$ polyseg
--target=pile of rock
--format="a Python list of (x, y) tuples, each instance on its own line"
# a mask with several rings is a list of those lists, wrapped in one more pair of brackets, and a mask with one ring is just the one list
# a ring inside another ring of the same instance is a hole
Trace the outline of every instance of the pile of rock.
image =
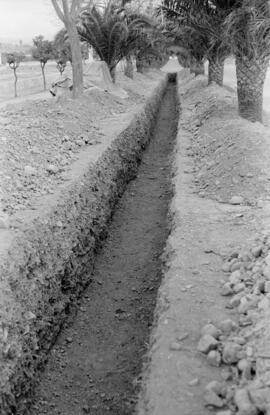
[(204, 396), (206, 405), (216, 409), (223, 409), (218, 415), (251, 415), (270, 414), (270, 282), (270, 237), (266, 236), (255, 245), (250, 251), (234, 252), (225, 260), (222, 268), (228, 279), (222, 283), (221, 295), (229, 297), (227, 308), (232, 310), (235, 315), (234, 321), (229, 319), (213, 324), (208, 324), (202, 328), (200, 340), (198, 346), (198, 351), (206, 355), (208, 363), (213, 366), (221, 366), (222, 382), (214, 381), (209, 383), (206, 387)]

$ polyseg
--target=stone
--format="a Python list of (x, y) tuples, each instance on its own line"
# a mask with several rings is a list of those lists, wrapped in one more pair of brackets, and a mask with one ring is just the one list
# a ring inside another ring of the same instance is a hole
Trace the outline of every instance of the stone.
[(224, 296), (229, 296), (233, 294), (234, 293), (231, 287), (231, 284), (229, 283), (225, 283), (222, 287), (221, 291), (221, 295)]
[(257, 258), (261, 255), (263, 250), (263, 246), (259, 245), (261, 246), (257, 246), (251, 249), (251, 252), (254, 257)]
[(51, 174), (57, 174), (59, 172), (59, 168), (55, 165), (51, 164), (48, 164), (46, 168), (47, 172)]
[(246, 287), (244, 283), (239, 283), (235, 285), (234, 285), (233, 289), (234, 293), (238, 294), (239, 293), (242, 291), (244, 291)]
[(243, 203), (244, 201), (243, 197), (241, 196), (234, 196), (230, 199), (229, 203), (233, 205), (239, 205)]
[(221, 333), (220, 330), (216, 328), (212, 323), (205, 325), (201, 330), (201, 334), (202, 336), (207, 335), (209, 335), (215, 338), (215, 339), (219, 339), (218, 338)]
[(204, 394), (204, 399), (207, 407), (208, 406), (214, 406), (212, 407), (220, 408), (224, 407), (225, 403), (224, 399), (220, 398), (214, 391), (210, 390), (206, 390)]
[(242, 377), (248, 380), (251, 380), (252, 378), (251, 369), (252, 371), (252, 363), (246, 359), (242, 359), (238, 362), (237, 366), (242, 375)]
[(239, 294), (234, 295), (231, 299), (229, 303), (231, 307), (235, 308), (239, 306), (241, 303), (241, 297), (242, 299), (241, 295), (238, 295), (241, 293), (237, 293)]
[(189, 382), (188, 383), (189, 386), (195, 386), (199, 385), (199, 380), (200, 379), (196, 378), (194, 379)]
[(219, 367), (221, 363), (221, 355), (218, 351), (214, 350), (212, 350), (208, 353), (207, 358), (207, 360), (208, 364), (215, 367)]
[(226, 273), (229, 272), (230, 272), (230, 270), (231, 264), (229, 262), (225, 262), (222, 267), (222, 271)]
[(207, 334), (202, 336), (198, 344), (197, 350), (202, 353), (208, 354), (210, 350), (212, 350), (217, 348), (218, 342), (213, 336)]
[(218, 326), (223, 333), (227, 335), (229, 335), (231, 332), (236, 330), (237, 329), (237, 325), (233, 320), (229, 319), (226, 319), (222, 321), (218, 324)]
[(243, 263), (241, 262), (235, 262), (235, 263), (231, 265), (230, 270), (232, 272), (237, 271), (235, 270), (240, 270), (243, 265)]
[(242, 348), (239, 344), (232, 342), (228, 342), (224, 344), (224, 348), (222, 354), (222, 359), (224, 363), (229, 364), (237, 363), (240, 359), (239, 358), (239, 354), (242, 350)]
[(259, 300), (258, 307), (258, 308), (265, 311), (269, 310), (270, 306), (270, 300), (266, 297), (264, 297), (260, 302)]
[(253, 309), (257, 306), (259, 299), (259, 298), (255, 296), (252, 300), (248, 300), (247, 297), (245, 297), (241, 298), (240, 304), (238, 308), (238, 312), (244, 314), (248, 312), (248, 311)]
[(263, 268), (262, 273), (263, 271), (263, 276), (269, 280), (270, 280), (270, 265), (265, 265)]
[(225, 405), (225, 400), (223, 399), (226, 395), (226, 391), (227, 389), (225, 385), (220, 382), (216, 381), (211, 381), (205, 388), (204, 399), (206, 403), (207, 407), (209, 405), (214, 407), (221, 408)]
[(257, 409), (251, 401), (249, 395), (248, 391), (245, 389), (236, 389), (234, 397), (234, 401), (238, 409), (237, 415), (258, 415), (258, 411)]
[(270, 281), (265, 281), (264, 286), (264, 292), (269, 293), (270, 293)]
[(26, 176), (36, 175), (37, 171), (37, 169), (31, 166), (28, 166), (28, 165), (24, 167), (24, 172)]
[(221, 376), (224, 381), (229, 381), (233, 379), (233, 373), (230, 367), (226, 367), (221, 370)]
[(241, 274), (240, 270), (236, 270), (233, 272), (232, 273), (229, 278), (229, 282), (234, 285), (240, 283), (242, 280)]
[(255, 385), (255, 387), (253, 386), (249, 387), (249, 395), (252, 402), (262, 413), (267, 413), (268, 415), (270, 408), (270, 400), (269, 387), (260, 387)]

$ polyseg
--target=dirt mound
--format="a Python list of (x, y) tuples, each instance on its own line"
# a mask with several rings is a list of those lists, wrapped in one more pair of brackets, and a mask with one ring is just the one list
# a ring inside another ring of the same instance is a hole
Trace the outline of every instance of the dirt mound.
[[(27, 208), (31, 208), (33, 198), (53, 192), (54, 188), (65, 180), (63, 174), (77, 157), (79, 151), (86, 145), (95, 145), (103, 138), (98, 125), (99, 121), (130, 111), (137, 105), (144, 102), (149, 92), (153, 90), (153, 83), (157, 84), (158, 75), (152, 82), (148, 82), (148, 76), (141, 75), (140, 77), (143, 81), (144, 94), (141, 94), (141, 81), (136, 77), (132, 83), (132, 88), (135, 92), (137, 85), (137, 93), (130, 94), (129, 98), (123, 99), (96, 88), (87, 91), (76, 103), (70, 98), (61, 98), (57, 101), (40, 100), (35, 102), (27, 102), (6, 107), (2, 112), (0, 120), (1, 148), (1, 161), (0, 168), (2, 193), (1, 197), (2, 209), (9, 214)], [(125, 86), (125, 79), (119, 79), (119, 85)]]
[(113, 83), (107, 64), (103, 61), (94, 61), (85, 69), (84, 74), (84, 87), (90, 87), (95, 86), (101, 89), (121, 98), (127, 98), (128, 95), (126, 91)]
[(200, 196), (215, 199), (221, 202), (229, 202), (233, 196), (239, 196), (243, 198), (243, 203), (253, 205), (257, 203), (263, 198), (267, 198), (270, 178), (267, 167), (270, 156), (269, 128), (257, 123), (251, 123), (237, 116), (237, 104), (235, 94), (216, 85), (207, 87), (205, 77), (200, 77), (188, 81), (182, 89), (183, 101), (183, 110), (188, 117), (184, 127), (194, 134), (188, 155), (194, 158), (194, 181)]

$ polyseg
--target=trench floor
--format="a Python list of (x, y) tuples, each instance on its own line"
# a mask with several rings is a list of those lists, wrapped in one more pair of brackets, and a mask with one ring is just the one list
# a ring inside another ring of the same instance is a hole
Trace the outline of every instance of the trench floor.
[(49, 356), (45, 371), (41, 377), (29, 415), (83, 415), (88, 413), (92, 415), (129, 415), (134, 413), (142, 368), (143, 358), (147, 350), (157, 293), (162, 275), (161, 255), (169, 232), (167, 217), (169, 204), (171, 197), (171, 157), (177, 130), (178, 116), (175, 85), (170, 83), (160, 109), (151, 141), (144, 153), (136, 178), (129, 184), (125, 193), (117, 205), (109, 230), (108, 237), (96, 260), (94, 270), (90, 277), (91, 282), (78, 304), (76, 311), (65, 326)]

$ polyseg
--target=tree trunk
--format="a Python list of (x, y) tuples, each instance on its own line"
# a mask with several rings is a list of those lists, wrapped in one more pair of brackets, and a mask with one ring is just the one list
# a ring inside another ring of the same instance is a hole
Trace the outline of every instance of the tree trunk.
[(224, 69), (225, 60), (223, 59), (209, 59), (208, 74), (208, 85), (209, 85), (214, 82), (220, 86), (222, 86), (223, 85)]
[(116, 79), (116, 68), (115, 66), (110, 68), (110, 72), (112, 79), (113, 83), (115, 83)]
[(136, 66), (137, 72), (142, 73), (144, 72), (145, 64), (143, 59), (137, 58), (136, 61)]
[(45, 64), (41, 62), (41, 67), (43, 79), (43, 84), (44, 90), (45, 92), (47, 88), (46, 85), (45, 70)]
[(250, 121), (255, 122), (257, 121), (262, 122), (263, 103), (263, 93), (265, 78), (269, 63), (269, 57), (262, 58), (257, 60), (251, 60), (245, 57), (236, 57), (237, 92), (238, 96), (238, 110), (240, 116)]
[(133, 63), (131, 57), (127, 56), (129, 57), (126, 57), (126, 62), (125, 66), (124, 71), (125, 76), (130, 77), (128, 78), (132, 79), (134, 78), (133, 69)]
[(193, 72), (195, 75), (196, 76), (200, 75), (204, 75), (205, 73), (204, 63), (201, 61), (194, 61), (191, 65), (190, 69), (192, 74)]
[(77, 98), (81, 96), (83, 92), (83, 68), (82, 61), (81, 46), (75, 22), (71, 21), (66, 22), (66, 26), (68, 34), (71, 47), (72, 61), (73, 86), (73, 98)]
[(14, 93), (15, 99), (18, 95), (17, 94), (17, 84), (18, 76), (17, 78), (16, 67), (14, 70), (13, 68), (15, 80), (14, 81)]

